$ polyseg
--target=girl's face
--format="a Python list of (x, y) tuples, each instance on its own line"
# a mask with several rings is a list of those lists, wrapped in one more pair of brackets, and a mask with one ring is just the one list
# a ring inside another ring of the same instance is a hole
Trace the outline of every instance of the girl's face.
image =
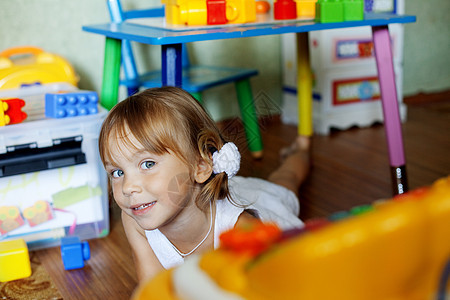
[(135, 138), (131, 136), (132, 147), (121, 138), (110, 137), (109, 142), (109, 149), (115, 162), (105, 161), (105, 167), (110, 177), (114, 197), (117, 204), (123, 211), (134, 219), (144, 230), (151, 230), (162, 227), (183, 216), (184, 211), (196, 208), (194, 201), (197, 190), (191, 179), (188, 166), (172, 152), (161, 155), (157, 155), (144, 150), (142, 146)]

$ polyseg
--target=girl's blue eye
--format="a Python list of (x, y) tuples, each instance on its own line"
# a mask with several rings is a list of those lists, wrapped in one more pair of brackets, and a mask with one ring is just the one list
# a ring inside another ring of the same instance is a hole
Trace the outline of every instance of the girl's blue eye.
[(124, 172), (122, 170), (118, 169), (118, 170), (111, 171), (113, 172), (111, 173), (112, 177), (117, 178), (123, 176)]
[(155, 162), (153, 161), (146, 161), (142, 163), (141, 166), (142, 169), (148, 169), (152, 168), (155, 164)]

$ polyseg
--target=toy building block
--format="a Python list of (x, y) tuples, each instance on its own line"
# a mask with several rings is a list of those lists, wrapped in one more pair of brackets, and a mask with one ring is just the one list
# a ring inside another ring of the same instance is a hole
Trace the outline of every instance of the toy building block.
[(297, 17), (302, 18), (315, 18), (316, 12), (316, 4), (317, 0), (297, 0)]
[(323, 23), (342, 22), (344, 19), (344, 14), (343, 3), (339, 0), (318, 0), (316, 4), (316, 21)]
[[(165, 15), (165, 22), (168, 24), (175, 25), (182, 24), (180, 20), (180, 7), (177, 5), (169, 3), (168, 3), (164, 5)], [(164, 4), (164, 1), (161, 2)]]
[(9, 124), (10, 122), (10, 117), (5, 113), (8, 109), (8, 105), (6, 102), (0, 101), (0, 126), (4, 126)]
[(207, 0), (206, 5), (207, 3), (207, 24), (210, 25), (221, 24), (225, 24), (227, 23), (226, 14), (226, 1), (224, 0)]
[(22, 99), (17, 98), (13, 98), (9, 99), (5, 99), (1, 101), (8, 103), (8, 109), (4, 112), (9, 116), (10, 120), (9, 124), (15, 124), (23, 122), (27, 117), (26, 113), (22, 111), (22, 107), (26, 106), (25, 105), (25, 101)]
[(61, 254), (65, 270), (69, 270), (83, 268), (85, 264), (84, 263), (85, 260), (89, 260), (90, 256), (90, 250), (89, 245), (87, 241), (80, 242), (80, 239), (76, 236), (69, 237), (63, 237), (61, 240)]
[(27, 245), (23, 239), (17, 239), (15, 240), (11, 240), (0, 242), (0, 282), (10, 281), (28, 277), (32, 274)]
[(364, 18), (364, 1), (362, 0), (343, 0), (344, 21), (352, 21), (363, 20)]
[(234, 24), (241, 23), (247, 23), (256, 21), (256, 4), (254, 0), (226, 0), (226, 7), (227, 5), (226, 14), (228, 23)]
[(207, 25), (207, 15), (208, 13), (206, 0), (163, 0), (162, 3), (165, 4), (165, 20), (167, 24), (178, 25)]
[(206, 0), (190, 0), (180, 4), (180, 20), (181, 24), (190, 25), (207, 25), (207, 5)]
[(293, 0), (276, 0), (274, 4), (274, 18), (275, 20), (279, 20), (296, 19), (297, 17), (297, 5), (295, 1)]
[(76, 92), (52, 93), (47, 93), (45, 96), (45, 113), (46, 117), (55, 118), (63, 118), (80, 116), (94, 114), (98, 114), (98, 103), (99, 99), (97, 93), (93, 91), (74, 91)]

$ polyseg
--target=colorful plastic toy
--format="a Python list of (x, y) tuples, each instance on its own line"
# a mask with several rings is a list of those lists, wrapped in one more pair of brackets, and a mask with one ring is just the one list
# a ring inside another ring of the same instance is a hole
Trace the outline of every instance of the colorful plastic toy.
[(9, 117), (9, 124), (15, 124), (23, 122), (27, 117), (26, 113), (22, 111), (22, 107), (26, 106), (25, 105), (25, 101), (21, 99), (17, 98), (12, 98), (10, 99), (6, 99), (0, 100), (0, 102), (2, 101), (7, 104), (8, 107), (7, 110), (3, 112)]
[(180, 15), (180, 20), (181, 24), (192, 25), (203, 25), (207, 24), (207, 4), (205, 0), (191, 0), (183, 2), (179, 5)]
[(62, 57), (58, 55), (46, 52), (42, 49), (37, 47), (26, 46), (24, 47), (18, 47), (10, 48), (0, 52), (0, 89), (17, 89), (24, 85), (43, 84), (58, 82), (67, 82), (75, 86), (77, 85), (79, 79), (70, 63)]
[(69, 270), (83, 268), (85, 264), (84, 261), (90, 259), (90, 250), (89, 245), (87, 241), (80, 242), (80, 239), (76, 236), (69, 237), (65, 237), (61, 238), (61, 254), (65, 270)]
[(364, 20), (364, 0), (318, 0), (316, 4), (316, 22), (326, 23), (347, 21)]
[(161, 4), (165, 4), (165, 20), (167, 24), (178, 25), (207, 25), (233, 23), (243, 23), (254, 22), (256, 19), (256, 9), (255, 0), (161, 0)]
[(6, 112), (8, 109), (8, 105), (6, 102), (0, 101), (0, 126), (4, 126), (9, 124), (10, 122), (10, 118), (6, 113)]
[(32, 274), (29, 257), (27, 245), (23, 239), (15, 239), (17, 240), (12, 240), (0, 242), (0, 282), (5, 282), (19, 279), (28, 277)]
[(221, 235), (221, 247), (217, 250), (206, 253), (198, 258), (193, 257), (177, 268), (162, 272), (150, 281), (140, 286), (134, 294), (133, 300), (149, 299), (181, 299), (180, 295), (188, 295), (195, 300), (199, 294), (206, 299), (229, 299), (230, 295), (239, 299), (322, 299), (369, 300), (392, 299), (400, 300), (421, 299), (444, 299), (450, 283), (450, 177), (437, 180), (431, 187), (418, 189), (391, 199), (357, 207), (339, 218), (314, 220), (306, 223), (307, 228), (287, 230), (280, 233), (270, 224), (248, 226), (234, 229)]
[(256, 21), (256, 5), (254, 0), (227, 0), (226, 3), (227, 7), (226, 14), (228, 22), (232, 24), (241, 23), (247, 23)]
[(343, 0), (344, 17), (344, 21), (350, 21), (363, 20), (364, 18), (364, 1), (362, 0)]
[(85, 115), (98, 114), (98, 103), (99, 99), (97, 93), (93, 91), (74, 91), (76, 92), (56, 93), (49, 93), (45, 95), (45, 113), (46, 117), (55, 118), (63, 118), (81, 116)]
[(256, 9), (256, 13), (259, 14), (265, 14), (269, 12), (270, 10), (270, 3), (268, 1), (262, 0), (257, 0), (256, 2), (255, 0)]
[(316, 22), (326, 23), (337, 22), (342, 22), (344, 19), (343, 6), (341, 0), (318, 0), (316, 3)]
[(224, 0), (208, 0), (206, 1), (207, 7), (207, 25), (225, 24), (227, 23), (226, 14), (226, 1)]
[(316, 4), (317, 0), (296, 0), (297, 4), (297, 17), (300, 18), (314, 18), (316, 14)]
[(274, 18), (275, 20), (279, 20), (296, 19), (297, 17), (297, 3), (293, 0), (276, 0), (274, 4)]

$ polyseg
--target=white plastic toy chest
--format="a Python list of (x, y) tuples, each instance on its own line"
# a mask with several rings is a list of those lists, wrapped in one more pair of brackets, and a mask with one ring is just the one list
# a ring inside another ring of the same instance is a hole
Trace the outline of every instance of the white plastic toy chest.
[[(107, 112), (102, 108), (98, 114), (64, 119), (45, 119), (29, 121), (18, 124), (0, 127), (0, 241), (16, 238), (23, 238), (31, 249), (55, 246), (60, 245), (60, 238), (69, 235), (76, 235), (82, 240), (106, 236), (109, 231), (107, 180), (98, 155), (98, 137), (101, 124)], [(10, 89), (8, 96), (22, 98), (34, 108), (26, 113), (39, 111), (44, 99), (45, 94), (38, 94), (17, 90), (15, 95)], [(55, 93), (56, 86), (43, 88)], [(42, 86), (34, 92), (42, 92)], [(0, 93), (0, 99), (6, 96)]]

